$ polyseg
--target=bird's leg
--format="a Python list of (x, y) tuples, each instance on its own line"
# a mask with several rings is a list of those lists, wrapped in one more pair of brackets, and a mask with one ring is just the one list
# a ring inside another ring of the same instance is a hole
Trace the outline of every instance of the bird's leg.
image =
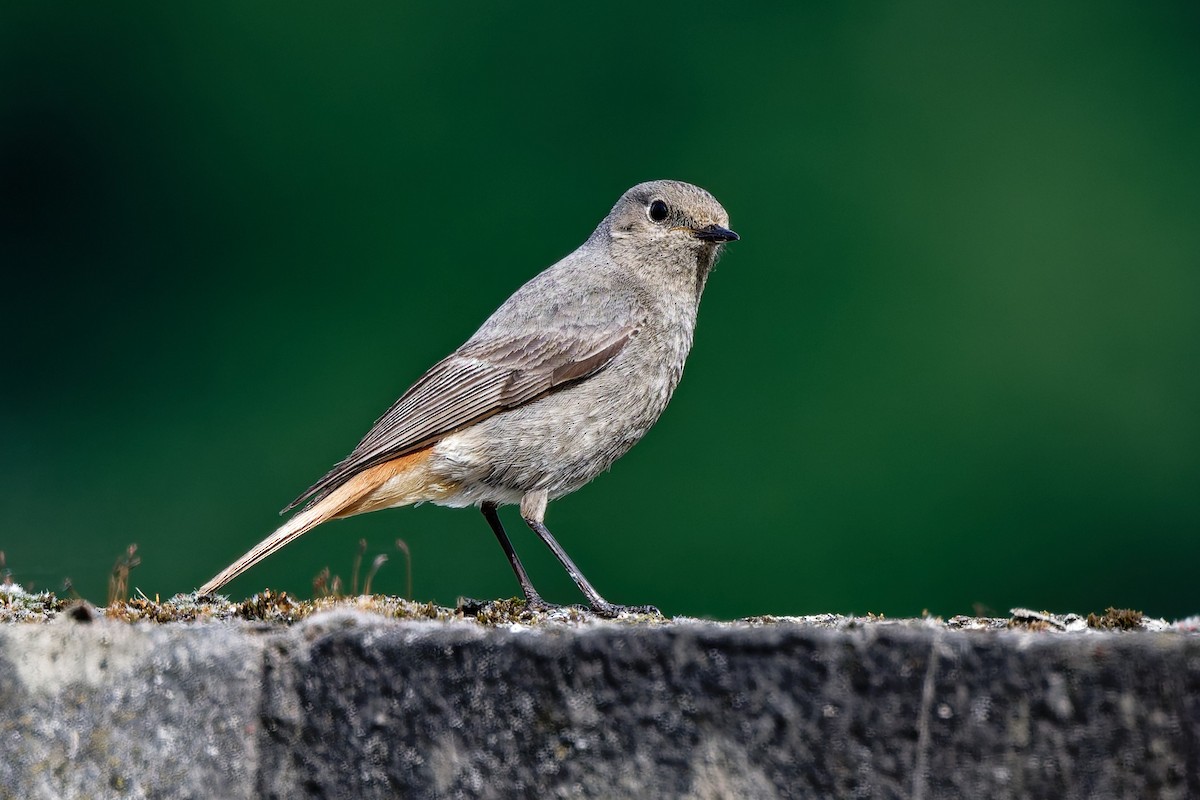
[(624, 612), (661, 615), (660, 611), (653, 606), (626, 606), (611, 603), (603, 598), (586, 578), (566, 552), (555, 539), (543, 522), (546, 503), (546, 496), (544, 492), (534, 492), (526, 495), (521, 504), (522, 517), (526, 523), (549, 548), (587, 599), (594, 613), (601, 616), (613, 618)]
[(481, 506), (482, 513), (495, 534), (511, 565), (525, 597), (528, 609), (539, 611), (548, 611), (558, 607), (542, 599), (540, 595), (533, 586), (528, 574), (519, 559), (508, 537), (498, 516), (496, 503), (484, 502)]

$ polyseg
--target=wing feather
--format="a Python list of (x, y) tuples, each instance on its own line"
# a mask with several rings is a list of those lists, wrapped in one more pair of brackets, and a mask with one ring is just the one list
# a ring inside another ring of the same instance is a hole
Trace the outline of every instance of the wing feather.
[(500, 412), (529, 403), (547, 393), (583, 379), (606, 367), (637, 332), (636, 324), (601, 330), (589, 329), (557, 334), (535, 333), (479, 342), (471, 341), (427, 371), (376, 422), (351, 453), (283, 510), (287, 511), (306, 501), (316, 503), (360, 471), (431, 445), (448, 434)]

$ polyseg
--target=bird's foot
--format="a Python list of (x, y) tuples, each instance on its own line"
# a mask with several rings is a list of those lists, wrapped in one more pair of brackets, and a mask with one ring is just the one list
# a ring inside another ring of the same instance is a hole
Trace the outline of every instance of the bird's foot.
[(598, 616), (611, 619), (625, 614), (636, 615), (646, 615), (662, 617), (662, 612), (656, 607), (652, 605), (623, 605), (610, 603), (606, 601), (592, 603), (591, 610)]
[(564, 608), (564, 606), (546, 601), (539, 595), (534, 594), (525, 598), (526, 610), (537, 613), (548, 613), (558, 609)]

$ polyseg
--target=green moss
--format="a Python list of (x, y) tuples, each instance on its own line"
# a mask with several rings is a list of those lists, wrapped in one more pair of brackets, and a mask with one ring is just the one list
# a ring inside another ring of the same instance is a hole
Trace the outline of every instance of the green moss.
[(1092, 628), (1114, 630), (1136, 630), (1141, 628), (1144, 618), (1143, 612), (1129, 609), (1119, 609), (1109, 606), (1103, 615), (1089, 614), (1087, 618), (1088, 627)]

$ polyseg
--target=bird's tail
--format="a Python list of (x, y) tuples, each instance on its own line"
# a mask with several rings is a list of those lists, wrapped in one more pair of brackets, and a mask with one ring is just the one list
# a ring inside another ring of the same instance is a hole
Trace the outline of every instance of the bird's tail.
[(198, 594), (212, 593), (287, 544), (317, 526), (329, 520), (385, 508), (443, 499), (457, 491), (459, 486), (440, 479), (429, 470), (431, 447), (366, 469), (358, 473), (312, 505), (299, 512), (274, 532), (199, 589)]
[(328, 520), (343, 516), (375, 488), (377, 484), (367, 481), (359, 480), (347, 483), (328, 495), (319, 502), (295, 515), (270, 535), (210, 580), (198, 590), (198, 594), (210, 594), (300, 536)]

